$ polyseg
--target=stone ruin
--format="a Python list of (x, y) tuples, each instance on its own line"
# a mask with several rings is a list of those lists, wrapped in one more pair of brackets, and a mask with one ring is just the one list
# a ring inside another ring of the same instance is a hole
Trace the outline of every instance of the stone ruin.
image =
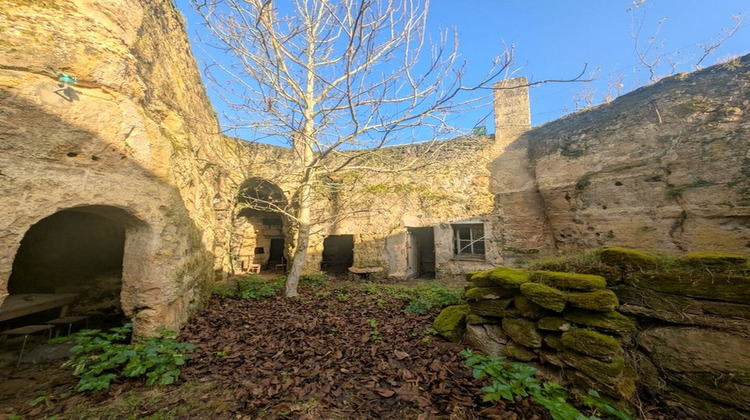
[[(171, 1), (108, 0), (34, 1), (10, 0), (0, 12), (0, 229), (0, 304), (11, 293), (73, 290), (88, 295), (87, 311), (119, 310), (134, 322), (136, 333), (147, 334), (161, 326), (177, 329), (202, 299), (206, 283), (233, 274), (245, 264), (261, 264), (264, 270), (283, 265), (292, 244), (287, 221), (274, 215), (247, 212), (239, 196), (251, 185), (287, 201), (293, 198), (293, 188), (279, 180), (291, 157), (289, 149), (242, 141), (222, 135), (188, 42), (185, 22)], [(530, 129), (528, 93), (519, 79), (501, 82), (495, 94), (495, 133), (447, 141), (435, 165), (391, 178), (370, 177), (347, 196), (320, 196), (316, 206), (324, 214), (336, 214), (336, 200), (354, 200), (367, 218), (342, 220), (312, 237), (307, 273), (332, 264), (350, 264), (395, 278), (440, 277), (504, 265), (518, 266), (538, 257), (608, 246), (624, 246), (671, 253), (711, 250), (746, 254), (750, 241), (750, 144), (747, 140), (750, 69), (750, 56), (699, 71), (671, 77), (603, 105)], [(415, 145), (387, 149), (391, 160), (406, 159)], [(339, 236), (335, 253), (325, 240)], [(65, 76), (77, 78), (75, 84), (65, 83)]]

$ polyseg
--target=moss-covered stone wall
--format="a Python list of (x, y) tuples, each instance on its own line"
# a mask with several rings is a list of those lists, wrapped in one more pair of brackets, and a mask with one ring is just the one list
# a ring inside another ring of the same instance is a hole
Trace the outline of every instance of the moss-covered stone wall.
[(522, 361), (540, 364), (549, 373), (560, 375), (572, 385), (581, 389), (593, 388), (626, 404), (640, 400), (652, 400), (664, 407), (675, 406), (669, 401), (684, 405), (697, 418), (738, 418), (750, 415), (749, 385), (750, 365), (750, 268), (747, 257), (733, 254), (691, 252), (680, 258), (658, 256), (622, 248), (604, 248), (594, 253), (538, 262), (527, 270), (500, 267), (485, 271), (468, 273), (463, 306), (453, 308), (436, 319), (435, 328), (450, 339), (464, 338), (469, 345), (489, 355), (504, 355)]

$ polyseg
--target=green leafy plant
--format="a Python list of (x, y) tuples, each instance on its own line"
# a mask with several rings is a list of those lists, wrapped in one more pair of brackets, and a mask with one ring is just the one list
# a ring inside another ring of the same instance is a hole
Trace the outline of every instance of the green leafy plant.
[(429, 283), (429, 284), (415, 288), (415, 293), (410, 298), (405, 311), (412, 313), (423, 314), (433, 311), (436, 311), (448, 306), (458, 304), (460, 299), (460, 290), (448, 288), (438, 283)]
[[(552, 381), (541, 384), (535, 377), (537, 369), (526, 364), (506, 362), (505, 358), (497, 356), (487, 356), (476, 354), (469, 349), (465, 349), (460, 354), (466, 358), (466, 365), (472, 368), (472, 376), (477, 379), (488, 379), (491, 383), (481, 389), (486, 393), (483, 397), (483, 401), (498, 401), (502, 399), (513, 401), (516, 396), (523, 397), (531, 397), (532, 401), (544, 407), (554, 420), (598, 420), (595, 416), (589, 417), (583, 414), (568, 402), (568, 393), (565, 387)], [(595, 390), (591, 390), (584, 403), (591, 408), (620, 420), (633, 420), (630, 416), (620, 411), (609, 402), (598, 395)]]
[(212, 294), (227, 298), (239, 298), (243, 300), (253, 299), (256, 300), (262, 298), (274, 296), (284, 288), (284, 283), (285, 279), (283, 277), (271, 282), (266, 281), (254, 275), (248, 276), (240, 276), (236, 277), (234, 282), (228, 283), (216, 283), (210, 286), (210, 290)]
[(73, 375), (80, 378), (75, 390), (78, 392), (103, 390), (108, 388), (113, 380), (120, 377), (145, 377), (147, 385), (168, 385), (174, 383), (180, 373), (179, 366), (183, 365), (189, 357), (189, 352), (195, 349), (195, 345), (176, 341), (177, 332), (162, 329), (157, 332), (162, 336), (144, 338), (133, 344), (127, 342), (132, 332), (132, 324), (128, 323), (122, 327), (110, 329), (107, 333), (100, 330), (84, 330), (55, 341), (75, 341), (75, 345), (70, 350), (73, 355), (63, 366), (73, 368)]
[(326, 280), (326, 272), (321, 271), (321, 272), (313, 274), (305, 274), (300, 277), (300, 284), (306, 284), (314, 286), (324, 287), (328, 284)]
[(370, 339), (374, 344), (378, 344), (382, 341), (382, 337), (378, 329), (377, 328), (377, 320), (376, 320), (372, 318), (368, 319), (368, 321), (369, 326), (370, 325), (371, 330), (370, 331)]

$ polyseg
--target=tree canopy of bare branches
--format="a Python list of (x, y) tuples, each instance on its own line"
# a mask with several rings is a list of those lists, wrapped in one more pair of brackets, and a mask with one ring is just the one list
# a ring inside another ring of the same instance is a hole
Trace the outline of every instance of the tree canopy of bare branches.
[[(426, 26), (430, 0), (227, 0), (191, 0), (192, 6), (203, 19), (209, 35), (204, 41), (216, 54), (205, 72), (230, 108), (231, 127), (250, 130), (258, 136), (285, 142), (294, 152), (294, 162), (286, 175), (285, 184), (294, 186), (291, 205), (277, 210), (284, 213), (296, 233), (296, 245), (286, 287), (287, 297), (297, 296), (297, 283), (304, 265), (312, 225), (323, 222), (313, 213), (314, 185), (324, 175), (352, 169), (377, 171), (404, 170), (420, 161), (420, 155), (396, 168), (390, 168), (371, 158), (373, 153), (384, 146), (427, 139), (439, 147), (439, 140), (456, 134), (450, 123), (450, 116), (476, 105), (486, 97), (490, 84), (505, 75), (513, 62), (512, 48), (502, 48), (501, 54), (490, 63), (484, 76), (468, 81), (466, 63), (459, 58), (457, 33), (450, 29), (431, 36)], [(269, 209), (269, 203), (257, 202), (258, 209)], [(433, 152), (432, 147), (421, 147), (423, 155)]]

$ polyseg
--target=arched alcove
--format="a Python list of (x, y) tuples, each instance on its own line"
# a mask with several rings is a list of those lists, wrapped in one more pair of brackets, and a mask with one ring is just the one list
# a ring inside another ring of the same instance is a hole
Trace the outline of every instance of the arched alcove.
[(285, 262), (285, 251), (287, 243), (287, 221), (282, 212), (287, 209), (288, 202), (281, 189), (276, 185), (262, 178), (251, 178), (240, 184), (234, 222), (234, 233), (232, 241), (232, 251), (235, 261), (235, 272), (240, 272), (246, 270), (250, 264), (259, 264), (264, 270), (273, 269)]
[(74, 293), (78, 295), (70, 308), (70, 314), (87, 314), (103, 321), (122, 318), (121, 296), (124, 283), (132, 283), (142, 270), (142, 256), (146, 249), (144, 245), (148, 240), (143, 234), (148, 231), (147, 226), (124, 210), (115, 207), (95, 205), (64, 209), (42, 219), (29, 228), (21, 242), (13, 262), (12, 270), (8, 283), (8, 291), (11, 296), (17, 294), (61, 294)]

